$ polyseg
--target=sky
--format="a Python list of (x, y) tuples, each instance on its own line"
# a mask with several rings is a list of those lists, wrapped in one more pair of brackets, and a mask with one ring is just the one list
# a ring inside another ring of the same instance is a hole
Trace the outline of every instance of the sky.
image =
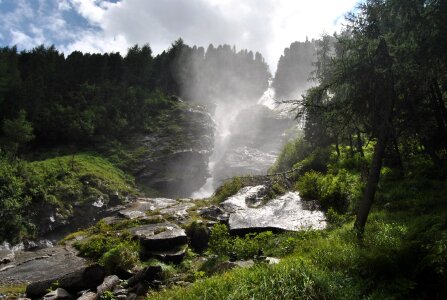
[(247, 49), (261, 52), (273, 72), (281, 53), (293, 42), (320, 37), (324, 33), (330, 34), (341, 29), (344, 22), (344, 16), (348, 11), (352, 11), (359, 0), (0, 0), (0, 46), (17, 46), (19, 50), (30, 49), (41, 44), (52, 45), (67, 55), (76, 49), (85, 52), (118, 52), (125, 55), (129, 46), (149, 43), (155, 55), (170, 47), (172, 42), (181, 37), (187, 44), (206, 47), (211, 43), (216, 46), (220, 44), (235, 45), (237, 49)]

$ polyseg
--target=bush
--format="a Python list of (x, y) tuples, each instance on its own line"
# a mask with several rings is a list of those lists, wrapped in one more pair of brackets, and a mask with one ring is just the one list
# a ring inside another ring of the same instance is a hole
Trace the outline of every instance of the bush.
[(214, 253), (221, 256), (227, 256), (231, 253), (232, 249), (232, 243), (230, 234), (227, 226), (223, 224), (215, 224), (212, 229), (210, 234), (209, 245), (210, 250)]
[(311, 171), (304, 174), (304, 175), (300, 177), (295, 186), (295, 187), (299, 192), (302, 197), (310, 199), (319, 199), (321, 196), (321, 184), (323, 175), (319, 172), (313, 171)]
[(283, 148), (280, 154), (275, 163), (270, 170), (271, 173), (283, 172), (292, 169), (293, 166), (304, 159), (309, 155), (310, 151), (310, 145), (302, 138), (298, 138), (288, 142)]
[(232, 258), (239, 259), (247, 259), (252, 258), (259, 254), (264, 252), (269, 249), (278, 246), (278, 244), (272, 245), (274, 234), (270, 231), (259, 233), (251, 233), (247, 234), (243, 237), (234, 237), (230, 236), (227, 225), (217, 224), (212, 227), (211, 233), (209, 247), (212, 252), (218, 255), (225, 257), (231, 256)]
[(214, 195), (214, 200), (218, 203), (222, 202), (229, 197), (237, 193), (244, 186), (241, 179), (239, 177), (235, 177), (230, 180), (224, 182), (224, 184), (217, 189)]
[(322, 207), (325, 209), (333, 208), (336, 212), (341, 213), (347, 212), (349, 208), (353, 209), (356, 205), (357, 201), (361, 195), (362, 185), (358, 175), (349, 174), (346, 170), (340, 170), (337, 175), (329, 174), (324, 175), (318, 172), (312, 171), (306, 173), (299, 178), (295, 186), (300, 193), (302, 197), (312, 199), (318, 199)]
[(108, 273), (111, 274), (124, 270), (129, 270), (139, 262), (139, 246), (137, 242), (131, 241), (125, 241), (120, 243), (116, 246), (104, 253), (99, 261), (99, 263), (103, 265)]

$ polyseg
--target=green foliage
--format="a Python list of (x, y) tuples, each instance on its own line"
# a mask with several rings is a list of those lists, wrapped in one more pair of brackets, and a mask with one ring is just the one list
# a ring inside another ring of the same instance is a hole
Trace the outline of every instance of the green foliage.
[(312, 171), (306, 173), (297, 180), (296, 189), (299, 190), (302, 197), (310, 199), (318, 199), (323, 208), (328, 209), (332, 207), (334, 209), (338, 212), (346, 213), (349, 208), (353, 209), (361, 195), (362, 189), (362, 185), (358, 176), (350, 173), (344, 169), (339, 171), (336, 175), (330, 174), (324, 175), (318, 172)]
[(258, 233), (251, 233), (247, 234), (243, 237), (235, 236), (230, 236), (227, 226), (222, 224), (217, 224), (213, 226), (211, 232), (209, 246), (210, 251), (222, 257), (230, 257), (238, 259), (247, 259), (252, 258), (262, 253), (270, 254), (272, 253), (284, 255), (294, 249), (292, 245), (295, 241), (293, 237), (278, 238), (270, 231)]
[(26, 113), (24, 110), (20, 110), (17, 118), (13, 119), (4, 119), (2, 129), (4, 137), (2, 141), (4, 146), (3, 146), (5, 150), (15, 155), (20, 146), (34, 139), (33, 128), (31, 123), (26, 120)]
[(211, 232), (209, 242), (209, 247), (212, 252), (222, 256), (227, 255), (231, 252), (232, 248), (231, 235), (230, 237), (229, 231), (227, 226), (223, 224), (215, 224), (212, 229)]
[(225, 181), (223, 185), (218, 188), (213, 196), (214, 201), (218, 203), (220, 203), (227, 199), (229, 197), (235, 194), (244, 186), (241, 179), (239, 177), (235, 177), (230, 180)]
[(310, 147), (306, 141), (302, 138), (298, 138), (288, 142), (283, 148), (279, 156), (270, 170), (270, 173), (274, 173), (283, 172), (292, 169), (293, 166), (307, 157), (311, 153)]
[(12, 243), (16, 243), (25, 236), (33, 233), (33, 228), (26, 216), (28, 212), (28, 208), (32, 200), (30, 196), (26, 194), (26, 180), (22, 175), (24, 171), (25, 164), (20, 161), (12, 161), (0, 156), (0, 237), (0, 241), (8, 241)]
[(312, 199), (316, 199), (320, 198), (321, 193), (320, 191), (321, 187), (320, 187), (323, 175), (319, 172), (314, 171), (310, 171), (301, 176), (297, 182), (295, 188), (299, 191), (301, 196), (305, 198)]
[(75, 248), (79, 250), (79, 254), (84, 257), (92, 259), (103, 265), (110, 274), (120, 270), (126, 270), (130, 269), (135, 265), (139, 263), (139, 257), (140, 247), (138, 243), (132, 239), (132, 235), (127, 230), (118, 230), (113, 226), (108, 224), (103, 221), (99, 221), (96, 225), (83, 232), (86, 236), (73, 244)]
[(127, 195), (135, 192), (132, 179), (103, 158), (86, 154), (77, 154), (79, 155), (66, 156), (28, 163), (20, 160), (12, 160), (2, 157), (0, 161), (0, 194), (2, 200), (0, 204), (0, 221), (2, 225), (0, 231), (0, 241), (7, 240), (16, 242), (25, 236), (33, 236), (41, 213), (46, 213), (57, 208), (60, 213), (67, 217), (73, 214), (72, 205), (88, 204), (101, 199), (106, 203), (114, 200), (117, 205)]
[[(149, 294), (149, 299), (201, 299), (205, 295), (217, 299), (370, 299), (430, 298), (435, 296), (426, 287), (435, 288), (439, 291), (445, 283), (440, 273), (434, 273), (427, 280), (416, 282), (417, 274), (429, 274), (425, 268), (441, 271), (440, 266), (445, 266), (445, 235), (439, 234), (439, 226), (444, 226), (442, 218), (436, 220), (407, 213), (396, 216), (387, 212), (374, 212), (367, 225), (363, 244), (359, 244), (352, 227), (352, 223), (342, 225), (330, 231), (291, 233), (279, 236), (284, 240), (288, 239), (293, 247), (293, 253), (285, 258), (276, 266), (261, 264), (249, 269), (236, 269), (223, 274), (202, 280), (187, 288), (172, 288), (165, 291)], [(428, 236), (440, 235), (428, 247), (426, 243), (415, 244), (415, 241), (423, 240), (427, 234), (425, 230), (429, 224), (434, 231)], [(426, 256), (423, 262), (430, 262), (422, 268), (416, 263)], [(220, 227), (220, 235), (227, 239), (224, 228)], [(275, 239), (275, 235), (268, 238)]]
[(106, 291), (101, 295), (100, 296), (100, 300), (112, 300), (116, 299), (116, 298), (112, 291)]
[(111, 274), (120, 270), (129, 270), (139, 262), (139, 246), (137, 242), (125, 241), (126, 242), (121, 242), (117, 245), (103, 254), (99, 261), (99, 263), (103, 265), (108, 273)]

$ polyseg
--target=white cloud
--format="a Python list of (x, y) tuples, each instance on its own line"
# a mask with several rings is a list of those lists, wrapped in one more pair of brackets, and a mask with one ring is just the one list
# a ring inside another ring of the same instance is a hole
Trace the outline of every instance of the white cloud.
[[(39, 9), (35, 12), (28, 1), (17, 0), (16, 8), (10, 12), (0, 13), (0, 17), (8, 29), (2, 33), (11, 35), (13, 41), (21, 47), (34, 47), (33, 42), (59, 43), (57, 47), (68, 53), (74, 50), (90, 52), (118, 51), (124, 54), (129, 46), (137, 43), (142, 44), (149, 43), (156, 54), (168, 48), (173, 41), (180, 37), (188, 44), (207, 47), (211, 43), (236, 45), (237, 49), (245, 48), (262, 53), (273, 71), (280, 56), (285, 48), (295, 41), (303, 41), (307, 38), (319, 38), (323, 32), (332, 33), (339, 28), (344, 14), (353, 8), (358, 0), (209, 0), (122, 0), (115, 2), (104, 0), (60, 0), (53, 2), (46, 0), (39, 0)], [(72, 13), (77, 13), (85, 19), (89, 25), (71, 23), (63, 18)], [(22, 24), (31, 24), (25, 29)]]
[(72, 0), (72, 3), (74, 7), (79, 13), (81, 15), (89, 21), (95, 23), (99, 23), (102, 21), (104, 13), (105, 13), (104, 7), (102, 7), (96, 4), (95, 1), (89, 0)]
[(23, 32), (18, 30), (11, 29), (10, 31), (13, 45), (19, 45), (28, 48), (30, 48), (34, 46), (34, 40), (30, 36)]
[(67, 11), (71, 9), (71, 7), (70, 3), (66, 0), (58, 0), (58, 9), (63, 11)]
[(338, 29), (345, 13), (352, 9), (358, 0), (315, 0), (311, 1), (293, 0), (178, 0), (151, 1), (143, 0), (123, 0), (117, 3), (95, 0), (71, 0), (74, 8), (92, 24), (99, 27), (99, 31), (86, 31), (66, 49), (78, 47), (82, 50), (94, 51), (94, 49), (105, 51), (113, 50), (123, 52), (129, 46), (136, 43), (142, 44), (149, 43), (156, 54), (163, 51), (175, 40), (181, 36), (186, 43), (208, 47), (208, 43), (236, 45), (238, 49), (245, 48), (263, 53), (272, 70), (276, 68), (277, 61), (284, 49), (294, 41), (303, 41), (307, 38), (318, 38), (324, 33), (332, 33)]

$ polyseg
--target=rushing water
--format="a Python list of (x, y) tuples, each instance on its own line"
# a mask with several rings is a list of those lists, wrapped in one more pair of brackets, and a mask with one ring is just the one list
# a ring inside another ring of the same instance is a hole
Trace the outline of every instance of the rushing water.
[(284, 105), (279, 105), (274, 101), (274, 89), (269, 87), (255, 105), (250, 105), (219, 104), (213, 116), (216, 124), (214, 151), (210, 159), (208, 168), (210, 176), (199, 190), (192, 194), (192, 198), (200, 198), (209, 197), (224, 180), (233, 176), (266, 174), (275, 161), (279, 154), (283, 145), (296, 131), (290, 129), (297, 127), (289, 109)]

